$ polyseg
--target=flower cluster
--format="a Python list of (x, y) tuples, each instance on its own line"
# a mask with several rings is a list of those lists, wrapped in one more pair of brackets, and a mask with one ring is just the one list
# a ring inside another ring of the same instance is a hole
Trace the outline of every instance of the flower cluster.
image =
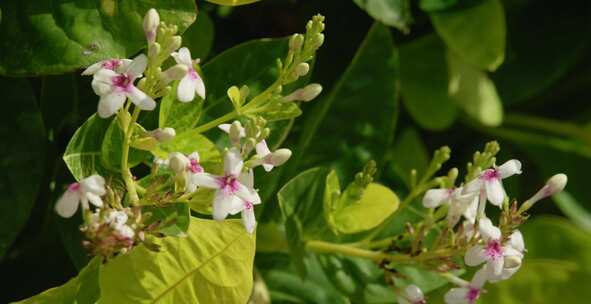
[[(518, 271), (521, 266), (526, 250), (522, 234), (517, 228), (527, 218), (523, 213), (537, 201), (561, 191), (565, 186), (567, 180), (565, 174), (558, 174), (552, 177), (540, 191), (522, 205), (522, 209), (516, 210), (517, 202), (510, 203), (502, 183), (503, 179), (522, 173), (521, 164), (517, 159), (510, 160), (499, 166), (494, 165), (494, 159), (490, 155), (488, 162), (493, 161), (492, 166), (474, 174), (472, 180), (468, 174), (465, 185), (454, 186), (453, 181), (457, 175), (457, 170), (451, 174), (452, 178), (440, 179), (444, 187), (427, 191), (423, 198), (423, 206), (430, 209), (441, 208), (446, 208), (446, 218), (448, 229), (452, 230), (458, 225), (459, 239), (456, 249), (465, 248), (464, 263), (468, 266), (482, 266), (475, 274), (471, 282), (467, 282), (456, 277), (449, 273), (447, 274), (458, 287), (453, 288), (446, 293), (444, 299), (447, 304), (475, 303), (482, 293), (484, 285), (488, 282), (493, 283), (508, 279)], [(488, 203), (503, 210), (498, 226), (488, 217), (485, 211)], [(463, 216), (464, 220), (459, 226), (458, 224)]]

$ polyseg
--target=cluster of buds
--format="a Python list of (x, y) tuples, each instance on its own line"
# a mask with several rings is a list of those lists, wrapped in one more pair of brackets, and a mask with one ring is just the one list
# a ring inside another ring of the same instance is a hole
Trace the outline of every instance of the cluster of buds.
[[(447, 176), (436, 178), (432, 181), (440, 184), (440, 188), (427, 190), (422, 199), (423, 206), (431, 210), (429, 214), (430, 219), (415, 226), (407, 224), (407, 233), (412, 244), (409, 254), (428, 268), (441, 273), (458, 287), (453, 288), (446, 293), (444, 299), (447, 304), (473, 304), (479, 298), (487, 282), (494, 283), (508, 279), (520, 269), (526, 250), (523, 237), (518, 228), (527, 218), (526, 212), (538, 201), (562, 191), (567, 183), (566, 175), (558, 174), (550, 178), (546, 184), (531, 198), (527, 200), (519, 207), (516, 201), (511, 202), (503, 186), (503, 179), (522, 173), (522, 166), (520, 161), (512, 159), (499, 166), (495, 165), (495, 155), (499, 150), (498, 145), (494, 142), (488, 144), (484, 152), (475, 153), (473, 162), (468, 164), (468, 173), (464, 184), (456, 186), (455, 181), (458, 175), (457, 168), (451, 169)], [(448, 272), (462, 267), (452, 258), (462, 253), (465, 266), (480, 267), (470, 282), (465, 281)], [(421, 247), (421, 243), (430, 228), (434, 226), (440, 218), (445, 227), (429, 249)], [(485, 207), (489, 204), (502, 209), (497, 226), (487, 215)]]

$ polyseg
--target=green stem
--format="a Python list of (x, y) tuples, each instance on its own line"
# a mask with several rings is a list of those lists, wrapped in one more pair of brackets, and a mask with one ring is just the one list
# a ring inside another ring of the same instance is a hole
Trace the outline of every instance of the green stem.
[(130, 144), (132, 136), (134, 131), (135, 123), (137, 120), (141, 111), (139, 107), (135, 107), (129, 125), (125, 127), (124, 132), (124, 137), (122, 146), (121, 169), (121, 174), (126, 186), (129, 197), (130, 203), (133, 205), (137, 205), (139, 198), (134, 180), (128, 164), (129, 160), (129, 156)]
[(332, 253), (341, 254), (349, 256), (358, 257), (369, 259), (378, 262), (388, 257), (390, 255), (377, 251), (373, 251), (359, 248), (348, 245), (331, 243), (326, 242), (322, 241), (313, 240), (306, 243), (306, 248), (311, 251), (319, 253)]
[(514, 114), (506, 114), (504, 121), (505, 124), (530, 128), (557, 134), (578, 138), (591, 143), (591, 133), (575, 124), (549, 119), (548, 118), (512, 113)]
[(229, 113), (228, 113), (212, 121), (206, 123), (195, 128), (195, 132), (202, 133), (216, 127), (221, 124), (227, 121), (235, 118), (239, 115), (234, 111)]

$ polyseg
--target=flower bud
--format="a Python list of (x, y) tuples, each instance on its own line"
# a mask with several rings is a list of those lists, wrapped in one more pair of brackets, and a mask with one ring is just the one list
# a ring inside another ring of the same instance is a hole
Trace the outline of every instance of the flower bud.
[(285, 149), (279, 149), (270, 154), (271, 155), (269, 163), (273, 165), (274, 166), (279, 166), (285, 163), (290, 158), (292, 154), (291, 150), (287, 149), (283, 148)]
[(148, 133), (161, 143), (170, 141), (171, 140), (176, 136), (176, 131), (172, 128), (168, 127), (163, 129), (158, 128)]
[(155, 42), (151, 45), (151, 46), (148, 51), (148, 57), (151, 58), (156, 58), (159, 54), (161, 50), (161, 47), (159, 43)]
[(296, 75), (299, 77), (305, 76), (309, 71), (310, 68), (308, 63), (303, 62), (305, 63), (301, 63), (296, 66), (295, 71)]
[(182, 38), (179, 36), (173, 36), (170, 41), (169, 45), (167, 47), (168, 54), (169, 54), (179, 49), (182, 43)]
[(303, 88), (301, 88), (293, 92), (289, 95), (284, 97), (283, 100), (286, 101), (302, 101), (307, 102), (312, 100), (318, 96), (322, 91), (322, 87), (320, 84), (312, 83), (314, 84), (310, 84)]
[(144, 18), (143, 27), (148, 43), (149, 44), (151, 44), (155, 42), (157, 29), (160, 22), (160, 18), (158, 13), (157, 12), (154, 8), (151, 8), (146, 14)]
[(504, 258), (504, 268), (515, 268), (520, 267), (522, 263), (522, 259), (520, 256), (514, 255), (509, 255)]
[(240, 121), (236, 120), (231, 125), (229, 131), (229, 136), (230, 140), (233, 145), (240, 145), (240, 138), (244, 136), (244, 129), (241, 124)]
[(298, 50), (302, 47), (304, 40), (304, 38), (302, 34), (293, 34), (290, 39), (289, 44), (290, 51), (291, 50)]
[(568, 177), (564, 174), (560, 173), (555, 175), (551, 177), (541, 189), (533, 196), (529, 199), (519, 208), (519, 214), (527, 210), (533, 206), (536, 202), (540, 200), (561, 192), (565, 187), (567, 183)]
[(169, 154), (169, 166), (176, 174), (184, 172), (186, 168), (189, 163), (189, 159), (183, 154), (178, 152), (173, 152)]
[(316, 34), (313, 41), (315, 48), (318, 48), (323, 45), (324, 39), (324, 34), (320, 33), (319, 33), (317, 34)]

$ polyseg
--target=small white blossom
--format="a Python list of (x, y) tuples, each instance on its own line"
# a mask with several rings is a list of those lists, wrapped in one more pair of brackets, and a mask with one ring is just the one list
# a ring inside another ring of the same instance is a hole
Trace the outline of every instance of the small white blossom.
[(143, 110), (153, 110), (156, 105), (155, 101), (134, 85), (135, 79), (141, 76), (147, 65), (147, 57), (143, 53), (134, 59), (127, 67), (125, 71), (119, 72), (108, 69), (101, 69), (95, 73), (92, 83), (93, 90), (100, 98), (98, 108), (98, 113), (100, 117), (105, 118), (109, 117), (116, 113), (123, 105), (127, 97), (138, 107)]
[(106, 193), (105, 186), (105, 182), (104, 178), (98, 175), (92, 175), (78, 182), (70, 184), (65, 192), (55, 205), (55, 211), (61, 216), (67, 218), (71, 217), (77, 210), (80, 203), (84, 210), (89, 209), (88, 201), (97, 207), (103, 207), (103, 202), (101, 198)]
[[(256, 226), (256, 221), (254, 209), (254, 205), (260, 204), (261, 203), (260, 199), (252, 201), (243, 200), (243, 208), (241, 213), (243, 224), (248, 233), (253, 233)], [(244, 172), (240, 174), (239, 181), (245, 186), (246, 186), (251, 193), (256, 193), (256, 190), (254, 188), (254, 177), (253, 170), (249, 170), (248, 172)]]
[(128, 217), (127, 213), (123, 211), (113, 210), (108, 213), (106, 220), (106, 223), (110, 225), (111, 227), (117, 229), (127, 223)]
[(270, 151), (267, 145), (265, 140), (263, 140), (255, 145), (256, 153), (260, 161), (253, 163), (253, 167), (260, 163), (267, 172), (271, 171), (275, 166), (279, 166), (286, 162), (290, 158), (292, 154), (291, 150), (287, 149), (279, 149), (273, 152)]
[(505, 247), (503, 268), (500, 274), (496, 275), (489, 273), (488, 281), (492, 282), (496, 282), (508, 279), (518, 271), (521, 266), (523, 257), (524, 257), (525, 247), (522, 234), (519, 230), (515, 230), (511, 235)]
[(315, 83), (313, 83), (301, 88), (294, 91), (290, 94), (282, 98), (282, 100), (287, 102), (290, 101), (300, 101), (307, 102), (312, 100), (316, 98), (322, 91), (322, 85)]
[(217, 176), (207, 173), (193, 175), (191, 182), (198, 186), (217, 190), (215, 194), (213, 205), (213, 218), (217, 220), (223, 220), (230, 214), (236, 214), (245, 209), (244, 201), (253, 204), (257, 204), (261, 201), (259, 195), (255, 190), (248, 187), (241, 182), (239, 178), (244, 164), (238, 149), (232, 149), (227, 151), (224, 157), (224, 176)]
[(185, 182), (185, 192), (191, 193), (197, 190), (198, 185), (194, 176), (197, 175), (204, 174), (204, 170), (200, 163), (200, 158), (198, 152), (194, 152), (187, 156), (181, 153), (174, 152), (169, 155), (169, 163), (170, 167), (174, 172), (178, 174), (182, 174)]
[(117, 227), (116, 226), (115, 230), (120, 237), (127, 239), (133, 239), (134, 235), (135, 237), (135, 232), (130, 226), (126, 225), (122, 225)]
[(195, 71), (194, 64), (198, 64), (200, 59), (192, 60), (190, 52), (188, 48), (184, 47), (173, 53), (171, 55), (176, 61), (179, 64), (185, 65), (187, 67), (188, 71), (185, 76), (181, 80), (177, 89), (177, 96), (180, 101), (185, 102), (189, 102), (193, 100), (196, 92), (202, 99), (205, 99), (205, 86), (203, 81), (199, 74)]
[(424, 297), (423, 293), (419, 287), (415, 285), (409, 285), (404, 288), (404, 289), (402, 293), (396, 297), (399, 304), (425, 304), (427, 303)]
[(444, 296), (444, 300), (446, 304), (472, 304), (476, 302), (480, 296), (482, 292), (482, 288), (487, 280), (487, 271), (485, 266), (476, 272), (471, 282), (464, 286), (450, 289)]
[(466, 192), (479, 193), (483, 188), (489, 201), (494, 205), (501, 206), (505, 198), (505, 192), (501, 180), (516, 174), (521, 174), (521, 163), (517, 160), (513, 159), (506, 162), (502, 165), (498, 167), (494, 167), (483, 171), (480, 176), (466, 185)]
[(476, 245), (468, 249), (465, 255), (465, 263), (469, 266), (476, 266), (486, 262), (487, 268), (489, 272), (489, 277), (501, 276), (504, 268), (505, 257), (512, 256), (522, 256), (522, 253), (509, 244), (505, 246), (501, 243), (501, 233), (500, 229), (494, 226), (489, 218), (481, 218), (478, 223), (479, 227), (479, 231), (482, 239), (485, 243), (482, 245)]
[(443, 204), (448, 205), (449, 207), (447, 217), (447, 219), (449, 226), (455, 226), (459, 220), (461, 215), (466, 213), (476, 195), (473, 193), (464, 193), (462, 187), (453, 188), (433, 189), (428, 190), (423, 198), (423, 206), (427, 208), (435, 208)]

